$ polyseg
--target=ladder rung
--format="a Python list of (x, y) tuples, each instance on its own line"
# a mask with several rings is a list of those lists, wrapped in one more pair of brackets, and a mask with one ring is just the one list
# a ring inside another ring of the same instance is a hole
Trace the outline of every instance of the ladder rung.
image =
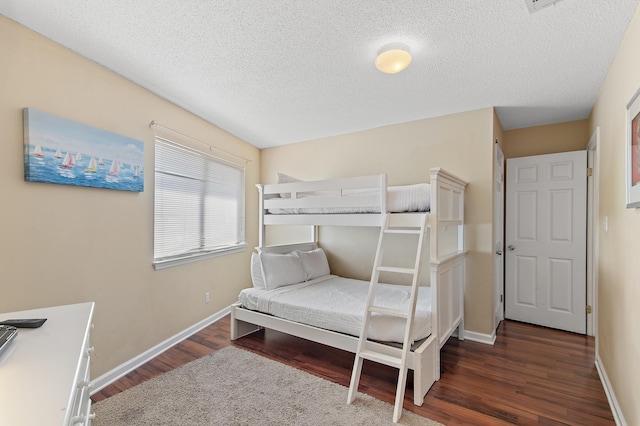
[(404, 268), (385, 266), (380, 266), (376, 268), (376, 270), (382, 272), (388, 272), (406, 274), (415, 274), (416, 270), (412, 268)]
[(364, 350), (360, 352), (359, 356), (365, 359), (384, 364), (396, 368), (400, 368), (402, 360), (400, 358), (388, 355), (382, 353), (369, 350)]
[(385, 229), (384, 232), (390, 234), (411, 234), (420, 235), (423, 231), (420, 229)]
[(407, 318), (409, 317), (408, 313), (404, 311), (396, 310), (378, 306), (371, 306), (370, 308), (369, 306), (369, 311), (386, 315), (391, 316), (408, 319)]

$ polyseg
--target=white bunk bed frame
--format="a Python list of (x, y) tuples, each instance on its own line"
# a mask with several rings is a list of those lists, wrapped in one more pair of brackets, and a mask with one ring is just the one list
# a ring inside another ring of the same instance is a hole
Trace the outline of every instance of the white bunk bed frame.
[[(429, 214), (430, 282), (432, 296), (431, 319), (432, 333), (426, 339), (415, 344), (411, 351), (407, 362), (408, 368), (414, 370), (414, 404), (422, 405), (426, 394), (434, 382), (440, 378), (440, 350), (455, 330), (459, 339), (464, 339), (463, 303), (465, 276), (464, 223), (464, 192), (467, 182), (440, 168), (432, 168), (430, 172), (431, 194), (430, 213), (391, 213), (390, 218), (392, 225), (413, 224), (420, 215)], [(315, 227), (319, 225), (352, 226), (382, 226), (385, 214), (379, 213), (336, 214), (269, 214), (267, 210), (275, 208), (344, 207), (385, 206), (379, 210), (386, 213), (386, 175), (373, 176), (280, 184), (257, 185), (260, 193), (260, 211), (259, 250), (266, 252), (287, 253), (296, 250), (309, 250), (316, 247)], [(291, 321), (247, 309), (237, 303), (231, 306), (231, 339), (235, 340), (263, 328), (271, 329), (354, 353), (357, 349), (358, 337), (352, 336)], [(268, 247), (264, 245), (265, 228), (269, 225), (314, 225), (313, 242)], [(439, 233), (445, 227), (457, 227), (457, 248), (444, 254), (439, 253)], [(380, 343), (372, 343), (371, 349), (393, 356), (400, 357), (401, 347)], [(342, 196), (346, 190), (377, 188), (376, 195), (361, 197)], [(314, 191), (319, 196), (309, 197), (298, 197), (298, 193)], [(288, 193), (289, 198), (280, 198), (275, 194)]]

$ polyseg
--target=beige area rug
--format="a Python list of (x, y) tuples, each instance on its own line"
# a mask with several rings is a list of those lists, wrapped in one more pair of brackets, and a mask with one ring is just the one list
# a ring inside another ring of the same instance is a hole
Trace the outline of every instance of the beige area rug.
[[(392, 425), (393, 405), (361, 393), (351, 406), (346, 403), (348, 388), (325, 380), (277, 362), (235, 347), (228, 347), (171, 371), (93, 405), (93, 411), (97, 414), (92, 426), (178, 425), (182, 426), (227, 425)], [(409, 425), (438, 425), (440, 424), (405, 410), (398, 424)]]

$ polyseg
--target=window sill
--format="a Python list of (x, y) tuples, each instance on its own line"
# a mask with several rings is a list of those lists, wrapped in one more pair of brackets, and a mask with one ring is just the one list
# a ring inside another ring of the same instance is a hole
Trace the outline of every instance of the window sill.
[(183, 257), (157, 261), (153, 261), (153, 266), (156, 271), (194, 262), (237, 253), (245, 251), (247, 244), (241, 244), (232, 248), (202, 253), (187, 255)]

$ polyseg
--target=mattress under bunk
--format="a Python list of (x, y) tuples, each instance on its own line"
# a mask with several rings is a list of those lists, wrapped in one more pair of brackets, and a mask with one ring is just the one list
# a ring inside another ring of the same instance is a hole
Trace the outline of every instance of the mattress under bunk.
[[(278, 288), (274, 290), (266, 290), (251, 288), (242, 290), (239, 296), (239, 302), (243, 307), (295, 322), (354, 336), (360, 334), (370, 282), (328, 275), (310, 281)], [(403, 342), (406, 321), (400, 318), (377, 314), (373, 314), (368, 332), (369, 339), (385, 342)], [(411, 341), (415, 341), (426, 338), (431, 332), (431, 293), (429, 287), (421, 287), (418, 295), (415, 317), (412, 327)], [(410, 286), (380, 284), (376, 293), (376, 306), (408, 311), (410, 292)]]

